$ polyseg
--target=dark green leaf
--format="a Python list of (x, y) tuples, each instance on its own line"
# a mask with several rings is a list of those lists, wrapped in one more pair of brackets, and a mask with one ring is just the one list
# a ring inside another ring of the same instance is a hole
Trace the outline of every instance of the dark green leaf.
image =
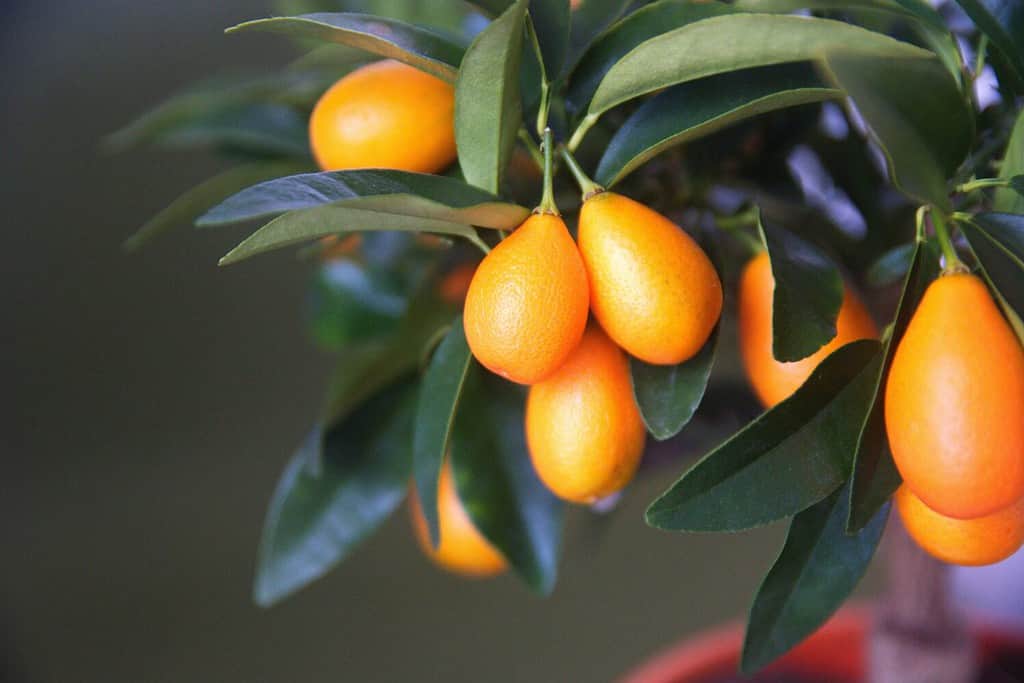
[(837, 84), (851, 96), (858, 110), (872, 130), (885, 154), (894, 183), (910, 196), (948, 211), (950, 207), (946, 182), (963, 160), (973, 139), (973, 119), (964, 97), (947, 69), (935, 59), (901, 59), (898, 64), (872, 55), (862, 56), (842, 49), (830, 52), (826, 57), (827, 68)]
[(547, 595), (554, 588), (562, 530), (563, 504), (548, 491), (535, 474), (527, 450), (523, 425), (524, 396), (518, 387), (475, 371), (465, 385), (451, 445), (452, 466), (457, 492), (475, 526), (508, 560), (512, 567), (532, 589)]
[(172, 129), (165, 130), (155, 141), (162, 145), (170, 147), (210, 147), (235, 150), (257, 155), (286, 156), (302, 159), (310, 159), (308, 140), (308, 129), (306, 117), (290, 106), (275, 104), (253, 104), (242, 107), (214, 112), (205, 117), (192, 119)]
[(610, 187), (634, 170), (667, 148), (710, 134), (743, 119), (780, 108), (840, 97), (843, 93), (825, 83), (809, 64), (792, 64), (749, 69), (710, 77), (675, 86), (657, 95), (638, 108), (615, 133), (608, 144), (596, 172), (596, 180), (606, 187)]
[(1017, 0), (956, 0), (970, 17), (981, 32), (989, 38), (991, 44), (1001, 55), (1006, 63), (1015, 73), (1018, 80), (1024, 81), (1024, 4)]
[[(1024, 173), (1024, 109), (1018, 115), (1005, 151), (1000, 169), (999, 178), (1008, 179)], [(1000, 188), (995, 191), (993, 207), (995, 211), (1009, 213), (1024, 214), (1024, 196), (1010, 188)]]
[(880, 345), (877, 341), (863, 340), (844, 345), (825, 359), (794, 394), (769, 410), (696, 463), (646, 511), (647, 523), (657, 528), (678, 531), (738, 531), (764, 525), (802, 511), (833, 493), (848, 477), (864, 416), (868, 411), (880, 360)]
[(1024, 215), (1000, 213), (982, 213), (974, 216), (971, 221), (960, 224), (961, 229), (982, 268), (983, 274), (996, 293), (1003, 310), (1020, 339), (1024, 344), (1024, 324), (1021, 319), (1024, 314)]
[(522, 115), (520, 96), (520, 67), (522, 54), (526, 0), (518, 0), (479, 35), (467, 51), (460, 68), (455, 92), (455, 134), (461, 168), (466, 181), (497, 195), (510, 156), (513, 150)]
[(319, 450), (322, 435), (316, 429), (288, 464), (273, 494), (264, 527), (254, 588), (254, 599), (260, 606), (268, 606), (320, 577), (349, 554), (355, 545), (379, 526), (403, 499), (410, 474), (412, 419), (415, 393), (412, 386), (404, 384), (378, 395), (325, 435), (323, 460), (319, 472), (310, 472), (307, 450)]
[(529, 13), (533, 28), (536, 35), (548, 81), (553, 82), (558, 79), (565, 61), (569, 46), (571, 10), (569, 0), (529, 0)]
[(881, 255), (868, 269), (865, 276), (868, 283), (874, 287), (882, 287), (893, 284), (903, 278), (910, 269), (916, 249), (916, 243), (907, 243), (892, 248)]
[(385, 169), (367, 169), (301, 174), (261, 183), (232, 196), (203, 215), (196, 224), (210, 226), (250, 220), (316, 207), (337, 206), (471, 224), (510, 230), (530, 215), (528, 209), (499, 201), (497, 197), (455, 178)]
[(648, 364), (635, 358), (630, 358), (630, 364), (633, 389), (645, 425), (655, 439), (664, 440), (678, 434), (693, 416), (703, 398), (713, 365), (720, 329), (716, 327), (711, 336), (697, 355), (681, 364), (669, 366)]
[(867, 526), (856, 535), (844, 534), (844, 525), (848, 515), (846, 487), (793, 518), (781, 553), (761, 584), (751, 608), (741, 659), (741, 672), (752, 674), (789, 650), (820, 627), (848, 597), (864, 575), (878, 545), (888, 517), (888, 507), (878, 511)]
[(416, 414), (413, 444), (414, 471), (417, 489), (431, 540), (436, 545), (439, 541), (437, 494), (441, 470), (448, 448), (463, 387), (472, 365), (472, 356), (466, 340), (461, 316), (458, 316), (432, 357), (421, 386)]
[(493, 17), (501, 14), (511, 5), (513, 0), (469, 0), (470, 4), (474, 5), (482, 10), (488, 15)]
[(579, 62), (581, 57), (595, 39), (600, 35), (625, 13), (632, 3), (632, 0), (587, 0), (572, 12), (570, 35), (570, 48), (567, 65), (570, 69)]
[(702, 19), (736, 11), (731, 6), (716, 1), (696, 3), (691, 0), (662, 0), (652, 3), (626, 16), (598, 38), (583, 56), (572, 75), (568, 96), (569, 103), (575, 111), (584, 111), (602, 79), (612, 66), (633, 49), (645, 41), (668, 31)]
[(133, 251), (159, 235), (179, 226), (190, 224), (201, 214), (226, 197), (244, 188), (265, 180), (296, 172), (303, 168), (304, 164), (288, 161), (265, 161), (237, 166), (210, 178), (186, 192), (144, 224), (139, 230), (126, 240), (123, 245), (126, 250)]
[(809, 356), (834, 338), (837, 332), (836, 323), (843, 298), (843, 280), (834, 263), (811, 245), (782, 230), (761, 226), (762, 237), (768, 249), (774, 282), (772, 317), (773, 343), (773, 354), (776, 359), (785, 362), (792, 362)]
[(407, 294), (398, 278), (390, 271), (348, 259), (333, 259), (322, 265), (316, 273), (310, 293), (311, 325), (314, 338), (322, 347), (343, 352), (347, 344), (365, 338), (382, 336), (393, 332), (407, 304)]
[(464, 48), (449, 38), (422, 27), (383, 17), (352, 13), (313, 13), (289, 17), (275, 17), (250, 21), (229, 28), (226, 32), (263, 31), (282, 33), (300, 38), (311, 39), (351, 46), (385, 57), (399, 60), (449, 82), (455, 82)]
[(875, 380), (870, 410), (864, 420), (858, 441), (850, 488), (849, 515), (846, 525), (848, 533), (856, 533), (863, 529), (889, 499), (902, 481), (892, 457), (887, 439), (884, 417), (884, 386), (898, 342), (902, 337), (925, 290), (938, 274), (940, 269), (937, 250), (933, 242), (915, 243), (892, 330), (882, 346), (882, 361)]

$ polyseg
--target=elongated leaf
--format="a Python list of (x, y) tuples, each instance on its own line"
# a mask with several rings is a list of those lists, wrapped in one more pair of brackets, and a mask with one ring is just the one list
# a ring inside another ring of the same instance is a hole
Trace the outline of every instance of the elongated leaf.
[(611, 186), (665, 149), (712, 133), (743, 119), (778, 109), (843, 96), (842, 92), (823, 81), (808, 64), (793, 64), (749, 69), (710, 77), (675, 86), (657, 95), (637, 109), (615, 133), (608, 144), (596, 172), (596, 180), (607, 188)]
[(436, 545), (439, 541), (437, 494), (441, 470), (448, 448), (464, 384), (473, 366), (472, 356), (465, 337), (461, 315), (453, 321), (452, 326), (432, 357), (421, 386), (417, 407), (413, 443), (414, 472), (418, 494), (432, 543)]
[(579, 62), (581, 57), (594, 40), (626, 13), (633, 0), (587, 0), (573, 11), (570, 32), (570, 48), (567, 66), (571, 68)]
[(738, 531), (768, 524), (806, 509), (834, 492), (848, 477), (861, 425), (868, 410), (880, 359), (880, 344), (866, 339), (845, 345), (827, 357), (792, 396), (776, 405), (696, 463), (646, 510), (647, 523), (659, 529), (682, 531)]
[[(1008, 142), (1000, 168), (999, 177), (1007, 180), (1024, 173), (1024, 109), (1018, 115)], [(996, 212), (1023, 214), (1024, 210), (1024, 196), (1011, 188), (1000, 188), (995, 191), (993, 207)]]
[(282, 33), (300, 38), (317, 40), (351, 46), (385, 57), (399, 60), (451, 83), (455, 82), (465, 48), (448, 38), (425, 28), (383, 17), (353, 13), (313, 13), (290, 17), (277, 17), (248, 21), (227, 29), (227, 34), (251, 31), (264, 31)]
[(524, 396), (517, 387), (478, 372), (472, 374), (464, 389), (451, 446), (452, 465), (457, 492), (475, 526), (505, 556), (516, 573), (536, 592), (547, 595), (554, 588), (562, 532), (563, 504), (548, 491), (535, 474), (527, 450), (523, 425)]
[(571, 13), (569, 0), (529, 0), (529, 14), (542, 56), (545, 73), (549, 82), (557, 80), (562, 70), (569, 47)]
[(333, 259), (321, 266), (314, 277), (310, 293), (310, 324), (314, 338), (323, 348), (343, 352), (347, 344), (366, 338), (383, 336), (393, 332), (407, 305), (407, 292), (403, 290), (401, 280), (390, 271), (348, 259)]
[(526, 0), (518, 0), (478, 36), (468, 50), (460, 68), (455, 95), (455, 133), (461, 169), (467, 181), (494, 194), (498, 193), (502, 177), (515, 144), (516, 135), (522, 119), (520, 95), (520, 70), (524, 32), (524, 20), (527, 4)]
[(321, 434), (317, 429), (287, 465), (272, 498), (264, 527), (254, 588), (254, 599), (261, 606), (268, 606), (320, 577), (349, 554), (354, 546), (384, 521), (404, 497), (411, 466), (412, 417), (415, 393), (409, 384), (403, 384), (372, 399), (324, 437), (325, 456), (319, 473), (311, 472), (307, 466), (309, 459), (304, 449), (319, 449)]
[(792, 362), (809, 356), (834, 338), (837, 332), (836, 322), (843, 298), (843, 281), (834, 263), (814, 247), (787, 232), (762, 225), (760, 229), (764, 242), (768, 249), (774, 282), (772, 317), (773, 354), (776, 359), (785, 362)]
[(616, 23), (597, 39), (586, 52), (573, 72), (568, 97), (569, 103), (575, 112), (585, 110), (602, 79), (612, 66), (633, 49), (645, 41), (672, 29), (687, 25), (695, 21), (736, 11), (732, 6), (716, 1), (696, 3), (691, 0), (659, 0), (637, 10)]
[(680, 364), (669, 366), (648, 364), (635, 358), (629, 358), (634, 394), (647, 430), (658, 440), (665, 440), (679, 433), (692, 418), (703, 398), (713, 366), (720, 328), (716, 328), (698, 355)]
[(208, 147), (235, 150), (261, 156), (285, 156), (301, 159), (310, 159), (308, 140), (308, 129), (306, 117), (290, 106), (275, 104), (254, 104), (238, 108), (214, 112), (205, 117), (195, 118), (172, 129), (165, 130), (153, 140), (165, 147)]
[(932, 242), (915, 243), (892, 329), (882, 348), (882, 362), (877, 373), (870, 410), (865, 418), (860, 432), (849, 491), (849, 516), (846, 523), (847, 533), (856, 533), (862, 530), (885, 504), (901, 483), (901, 478), (893, 460), (887, 439), (884, 416), (884, 389), (895, 351), (927, 286), (938, 275), (940, 268), (937, 250)]
[(759, 66), (817, 60), (826, 50), (842, 48), (852, 53), (884, 60), (891, 65), (896, 60), (934, 60), (932, 53), (881, 34), (838, 21), (819, 18), (740, 13), (708, 18), (659, 35), (642, 43), (613, 65), (601, 81), (590, 104), (588, 116), (596, 116), (630, 99), (674, 85), (721, 73)]
[(956, 0), (970, 17), (981, 32), (985, 34), (1013, 71), (1019, 81), (1024, 82), (1024, 4), (1016, 0)]
[(1024, 216), (1016, 214), (994, 213), (976, 214), (970, 222), (960, 223), (961, 230), (967, 239), (981, 266), (984, 275), (996, 293), (1004, 312), (1020, 339), (1024, 344), (1024, 324), (1021, 319), (1024, 314)]
[(863, 577), (879, 543), (888, 517), (888, 507), (878, 511), (867, 526), (855, 535), (844, 534), (844, 525), (848, 515), (846, 487), (793, 518), (781, 553), (761, 584), (751, 609), (741, 659), (741, 672), (751, 674), (785, 653), (821, 626), (847, 598)]
[(902, 279), (910, 270), (917, 247), (916, 243), (907, 243), (895, 247), (887, 251), (871, 264), (866, 273), (866, 280), (871, 286), (880, 287), (892, 284)]
[(287, 175), (303, 169), (305, 165), (299, 162), (283, 161), (251, 162), (250, 163), (232, 168), (209, 179), (189, 190), (149, 220), (124, 242), (123, 247), (129, 251), (134, 251), (156, 237), (176, 227), (190, 224), (201, 214), (217, 203), (241, 189), (271, 178)]
[(899, 65), (873, 56), (861, 56), (842, 48), (828, 53), (825, 61), (829, 72), (838, 86), (849, 94), (876, 137), (886, 157), (893, 182), (910, 196), (948, 211), (950, 207), (946, 182), (963, 160), (973, 139), (974, 122), (965, 100), (948, 71), (935, 59), (901, 59)]

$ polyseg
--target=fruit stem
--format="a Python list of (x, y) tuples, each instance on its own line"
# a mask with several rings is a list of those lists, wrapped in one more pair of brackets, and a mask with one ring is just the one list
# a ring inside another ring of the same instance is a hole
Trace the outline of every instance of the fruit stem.
[(491, 249), (479, 236), (474, 229), (471, 236), (467, 236), (468, 241), (481, 250), (485, 255), (490, 254)]
[(543, 154), (543, 192), (540, 204), (535, 211), (537, 213), (560, 215), (554, 199), (553, 186), (553, 136), (550, 128), (543, 129), (543, 138), (541, 147)]
[(590, 179), (582, 169), (567, 147), (563, 146), (560, 149), (562, 155), (581, 190), (584, 201), (595, 195), (605, 191), (605, 188)]
[(925, 241), (926, 237), (925, 231), (926, 225), (925, 218), (928, 208), (925, 204), (917, 208), (915, 216), (915, 241), (921, 243)]
[(523, 143), (531, 157), (539, 169), (543, 169), (544, 161), (540, 150), (528, 132), (525, 127), (519, 127), (518, 136)]
[(962, 193), (968, 193), (975, 190), (993, 187), (1006, 187), (1010, 185), (1010, 179), (992, 178), (982, 178), (973, 180), (962, 184), (956, 187), (956, 191)]
[(965, 271), (966, 267), (959, 257), (953, 244), (949, 228), (946, 217), (941, 212), (931, 208), (930, 214), (937, 238), (945, 261), (943, 269), (943, 274), (948, 274)]
[(589, 114), (585, 116), (571, 136), (567, 144), (569, 152), (575, 152), (578, 147), (589, 130), (598, 121), (598, 116), (594, 114)]
[(749, 251), (750, 255), (758, 255), (765, 247), (761, 240), (752, 235), (743, 228), (755, 227), (759, 224), (760, 212), (757, 206), (749, 206), (744, 210), (729, 216), (712, 215), (716, 227), (730, 235), (742, 244)]

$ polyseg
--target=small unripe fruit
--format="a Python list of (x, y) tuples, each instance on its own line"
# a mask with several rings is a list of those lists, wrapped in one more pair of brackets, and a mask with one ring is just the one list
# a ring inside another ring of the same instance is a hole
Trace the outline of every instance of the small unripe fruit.
[(722, 288), (718, 275), (706, 254), (688, 234), (665, 217), (638, 202), (612, 192), (601, 192), (585, 200), (580, 213), (578, 240), (590, 285), (591, 307), (595, 316), (609, 336), (629, 354), (652, 364), (676, 364), (691, 358), (703, 347), (720, 316), (722, 305)]
[(627, 358), (598, 326), (590, 325), (576, 349), (552, 377), (530, 387), (526, 410), (526, 435), (532, 461), (537, 474), (549, 489), (559, 497), (573, 502), (592, 502), (620, 490), (632, 479), (642, 455), (645, 438), (645, 429), (633, 396)]

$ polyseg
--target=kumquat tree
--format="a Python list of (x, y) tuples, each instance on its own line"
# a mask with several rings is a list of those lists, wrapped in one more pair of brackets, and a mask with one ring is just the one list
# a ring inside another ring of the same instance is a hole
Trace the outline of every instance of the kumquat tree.
[[(279, 2), (277, 15), (229, 27), (232, 40), (293, 41), (297, 59), (259, 77), (214, 79), (171, 99), (112, 136), (111, 145), (200, 144), (238, 163), (189, 191), (127, 240), (133, 250), (170, 228), (192, 222), (203, 230), (256, 222), (258, 227), (220, 260), (226, 267), (277, 249), (297, 249), (312, 272), (309, 321), (315, 343), (337, 353), (328, 395), (272, 494), (258, 556), (253, 598), (268, 607), (329, 572), (405, 501), (423, 554), (448, 571), (474, 578), (510, 572), (539, 595), (555, 591), (564, 516), (613, 507), (639, 473), (652, 442), (670, 453), (706, 397), (736, 397), (727, 377), (745, 375), (749, 422), (694, 460), (673, 459), (679, 475), (636, 522), (678, 534), (738, 532), (789, 519), (785, 543), (754, 597), (736, 666), (747, 676), (768, 675), (837, 611), (863, 577), (888, 524), (894, 543), (891, 580), (917, 583), (917, 606), (880, 604), (863, 673), (792, 680), (978, 681), (979, 657), (963, 636), (964, 622), (945, 607), (942, 564), (983, 565), (1005, 560), (1024, 543), (1024, 1), (960, 0), (933, 5), (923, 0), (508, 0), (397, 2)], [(936, 639), (903, 637), (930, 628)]]

